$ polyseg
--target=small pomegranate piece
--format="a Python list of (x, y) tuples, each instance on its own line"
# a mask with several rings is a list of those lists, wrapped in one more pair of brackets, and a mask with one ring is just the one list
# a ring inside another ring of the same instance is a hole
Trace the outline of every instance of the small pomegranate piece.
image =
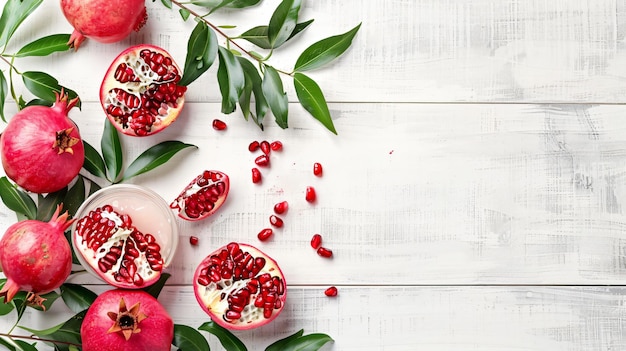
[(221, 120), (217, 119), (214, 119), (212, 123), (212, 127), (216, 130), (221, 131), (226, 129), (227, 127), (226, 123)]
[(198, 237), (194, 236), (190, 236), (189, 240), (191, 245), (195, 246), (198, 245), (199, 239)]
[(317, 250), (317, 254), (322, 257), (327, 258), (331, 258), (333, 254), (331, 250), (324, 247), (319, 247)]
[(288, 203), (287, 201), (283, 201), (275, 204), (273, 209), (276, 214), (281, 214), (285, 213), (288, 209)]
[(270, 224), (273, 226), (278, 228), (283, 227), (284, 223), (282, 219), (279, 217), (275, 215), (271, 215), (269, 218)]
[(322, 242), (322, 236), (319, 234), (314, 234), (312, 237), (311, 242), (311, 246), (312, 248), (317, 250), (321, 246)]
[(316, 192), (313, 186), (307, 186), (305, 193), (305, 197), (306, 201), (311, 203), (316, 201)]
[(260, 183), (262, 180), (262, 175), (259, 169), (255, 167), (256, 168), (252, 168), (252, 182), (255, 183)]
[(248, 149), (251, 152), (253, 152), (259, 149), (260, 145), (261, 144), (257, 141), (253, 141), (249, 144)]
[(269, 159), (268, 155), (264, 154), (259, 156), (255, 159), (255, 163), (259, 166), (261, 167), (265, 167), (269, 166)]
[(208, 217), (217, 211), (226, 200), (229, 190), (229, 177), (223, 172), (212, 170), (206, 170), (189, 183), (189, 184), (170, 205), (170, 208), (177, 210), (180, 217), (186, 220), (194, 221), (203, 219)]
[(282, 271), (274, 260), (253, 246), (246, 244), (232, 242), (223, 247), (218, 249), (205, 258), (196, 269), (193, 281), (195, 296), (202, 309), (209, 315), (214, 322), (228, 329), (239, 330), (250, 329), (264, 325), (275, 319), (283, 309), (287, 294), (287, 286)]
[(316, 176), (321, 177), (323, 172), (323, 169), (321, 164), (317, 162), (313, 164), (313, 174)]
[(105, 282), (116, 287), (132, 289), (142, 288), (153, 284), (158, 280), (164, 268), (164, 261), (161, 254), (161, 245), (153, 235), (148, 233), (143, 233), (133, 225), (131, 217), (127, 214), (119, 213), (110, 205), (105, 205), (91, 211), (86, 215), (78, 220), (73, 235), (73, 240), (77, 252), (84, 260)]
[(338, 292), (338, 289), (334, 286), (330, 286), (332, 287), (328, 287), (324, 292), (325, 295), (329, 297), (333, 297), (337, 296)]
[(260, 241), (265, 241), (269, 239), (273, 234), (273, 230), (270, 228), (265, 228), (259, 232), (257, 236)]
[(260, 148), (262, 152), (266, 155), (269, 155), (271, 150), (271, 147), (269, 142), (265, 140), (264, 140), (260, 142)]
[(146, 136), (160, 132), (176, 120), (184, 105), (184, 97), (187, 87), (176, 84), (181, 80), (182, 71), (174, 61), (169, 53), (163, 49), (152, 45), (143, 44), (130, 47), (118, 55), (110, 66), (104, 77), (100, 89), (100, 100), (103, 108), (112, 124), (122, 133), (133, 136)]
[(278, 141), (273, 141), (270, 145), (271, 150), (275, 151), (279, 151), (282, 150), (283, 146), (282, 142)]
[(80, 332), (83, 351), (169, 351), (174, 335), (174, 324), (172, 318), (159, 302), (151, 295), (141, 290), (130, 290), (117, 289), (106, 291), (100, 294), (90, 306), (81, 324)]

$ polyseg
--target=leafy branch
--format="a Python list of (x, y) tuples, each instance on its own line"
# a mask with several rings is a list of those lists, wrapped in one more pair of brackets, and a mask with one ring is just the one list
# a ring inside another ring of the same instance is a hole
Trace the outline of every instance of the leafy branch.
[[(309, 26), (314, 20), (298, 22), (302, 0), (282, 0), (273, 13), (267, 25), (256, 26), (236, 36), (231, 36), (207, 19), (209, 15), (221, 8), (241, 8), (256, 5), (261, 0), (191, 0), (189, 4), (202, 10), (196, 10), (190, 6), (177, 0), (160, 0), (163, 5), (171, 9), (173, 5), (177, 6), (182, 19), (186, 21), (191, 15), (197, 23), (189, 38), (183, 76), (180, 84), (187, 85), (193, 82), (208, 70), (217, 58), (219, 62), (217, 76), (222, 98), (222, 113), (231, 114), (239, 106), (245, 119), (251, 118), (263, 130), (263, 119), (269, 110), (274, 115), (276, 124), (283, 128), (288, 128), (288, 99), (279, 74), (292, 78), (298, 101), (311, 115), (330, 131), (337, 134), (324, 94), (317, 82), (303, 73), (324, 67), (342, 55), (351, 45), (352, 41), (360, 28), (360, 24), (345, 33), (320, 40), (306, 48), (299, 56), (292, 70), (277, 69), (268, 62), (275, 51)], [(240, 39), (247, 41), (260, 49), (268, 51), (266, 55), (245, 48), (236, 41)], [(218, 34), (226, 40), (226, 46), (220, 46), (216, 39)], [(250, 109), (253, 94), (255, 110)]]

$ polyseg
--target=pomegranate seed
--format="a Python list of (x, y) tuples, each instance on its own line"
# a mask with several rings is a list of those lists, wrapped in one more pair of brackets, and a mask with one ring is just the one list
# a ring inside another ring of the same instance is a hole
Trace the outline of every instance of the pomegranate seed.
[(275, 151), (279, 151), (282, 150), (283, 145), (282, 142), (279, 141), (275, 141), (270, 144), (270, 146), (271, 150)]
[(269, 218), (270, 224), (274, 226), (279, 228), (283, 226), (284, 222), (283, 221), (280, 217), (273, 215), (272, 214)]
[(311, 186), (307, 186), (305, 194), (305, 198), (307, 202), (314, 202), (316, 199), (316, 194), (315, 189)]
[(196, 246), (198, 244), (199, 240), (199, 238), (195, 236), (190, 236), (189, 240), (191, 245)]
[(258, 166), (263, 167), (267, 167), (269, 164), (269, 159), (268, 155), (264, 154), (259, 156), (255, 159), (255, 162)]
[(311, 246), (312, 248), (318, 250), (316, 249), (320, 248), (322, 241), (322, 236), (319, 234), (314, 234), (311, 240)]
[(259, 149), (259, 145), (260, 145), (258, 141), (253, 141), (249, 144), (248, 148), (250, 152), (253, 152)]
[(271, 148), (270, 144), (268, 141), (262, 140), (260, 144), (260, 148), (264, 154), (269, 155)]
[(287, 211), (288, 207), (288, 203), (287, 201), (283, 201), (274, 205), (274, 212), (277, 214), (282, 214)]
[(257, 236), (260, 241), (265, 241), (269, 239), (273, 234), (273, 230), (270, 228), (265, 228), (259, 232)]
[(338, 290), (335, 286), (331, 286), (325, 290), (324, 294), (329, 297), (333, 297), (337, 296), (338, 292)]
[(262, 175), (259, 169), (257, 168), (252, 168), (252, 182), (254, 183), (258, 183), (262, 181)]
[(321, 164), (317, 162), (313, 164), (313, 171), (314, 175), (319, 177), (322, 176), (323, 169)]
[(227, 127), (226, 123), (218, 119), (214, 119), (212, 125), (215, 130), (217, 130), (222, 131), (220, 130), (225, 130)]
[(333, 255), (331, 250), (324, 247), (319, 247), (317, 250), (317, 254), (322, 257), (326, 258), (330, 258)]

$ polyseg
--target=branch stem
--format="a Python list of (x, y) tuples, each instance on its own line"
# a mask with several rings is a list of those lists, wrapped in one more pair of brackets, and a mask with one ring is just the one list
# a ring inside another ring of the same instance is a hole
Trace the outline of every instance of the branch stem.
[(7, 337), (13, 339), (21, 339), (37, 341), (46, 342), (57, 344), (60, 344), (72, 346), (81, 347), (81, 344), (72, 343), (72, 342), (61, 341), (50, 339), (43, 338), (32, 336), (22, 335), (18, 335), (6, 333), (0, 333), (0, 336)]

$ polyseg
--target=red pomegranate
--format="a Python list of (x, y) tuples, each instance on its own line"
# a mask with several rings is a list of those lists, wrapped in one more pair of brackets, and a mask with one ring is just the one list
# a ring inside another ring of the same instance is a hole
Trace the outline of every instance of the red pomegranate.
[(127, 37), (132, 31), (139, 31), (147, 20), (147, 14), (145, 4), (145, 0), (61, 0), (60, 2), (63, 13), (70, 24), (74, 27), (74, 31), (70, 37), (68, 45), (77, 49), (85, 39), (87, 37), (102, 43), (111, 43), (120, 41)]
[(100, 89), (100, 100), (103, 108), (112, 124), (122, 133), (133, 136), (145, 136), (154, 134), (168, 127), (178, 116), (184, 105), (184, 97), (187, 87), (176, 84), (180, 81), (182, 72), (169, 53), (163, 49), (153, 45), (143, 44), (130, 47), (116, 57), (105, 74)]
[(186, 187), (170, 205), (171, 208), (177, 210), (180, 217), (186, 220), (194, 221), (203, 219), (208, 217), (214, 213), (222, 206), (228, 195), (230, 183), (229, 178), (225, 173), (214, 170), (205, 170), (190, 182)]
[(251, 245), (232, 242), (218, 249), (205, 258), (196, 269), (193, 281), (195, 296), (202, 309), (206, 311), (213, 321), (227, 329), (240, 330), (256, 328), (266, 324), (275, 319), (283, 309), (287, 294), (285, 278), (277, 263), (267, 255)]
[(82, 323), (80, 331), (83, 351), (169, 351), (173, 340), (174, 325), (173, 320), (156, 298), (141, 290), (129, 290), (117, 289), (107, 291), (99, 295), (89, 308)]

